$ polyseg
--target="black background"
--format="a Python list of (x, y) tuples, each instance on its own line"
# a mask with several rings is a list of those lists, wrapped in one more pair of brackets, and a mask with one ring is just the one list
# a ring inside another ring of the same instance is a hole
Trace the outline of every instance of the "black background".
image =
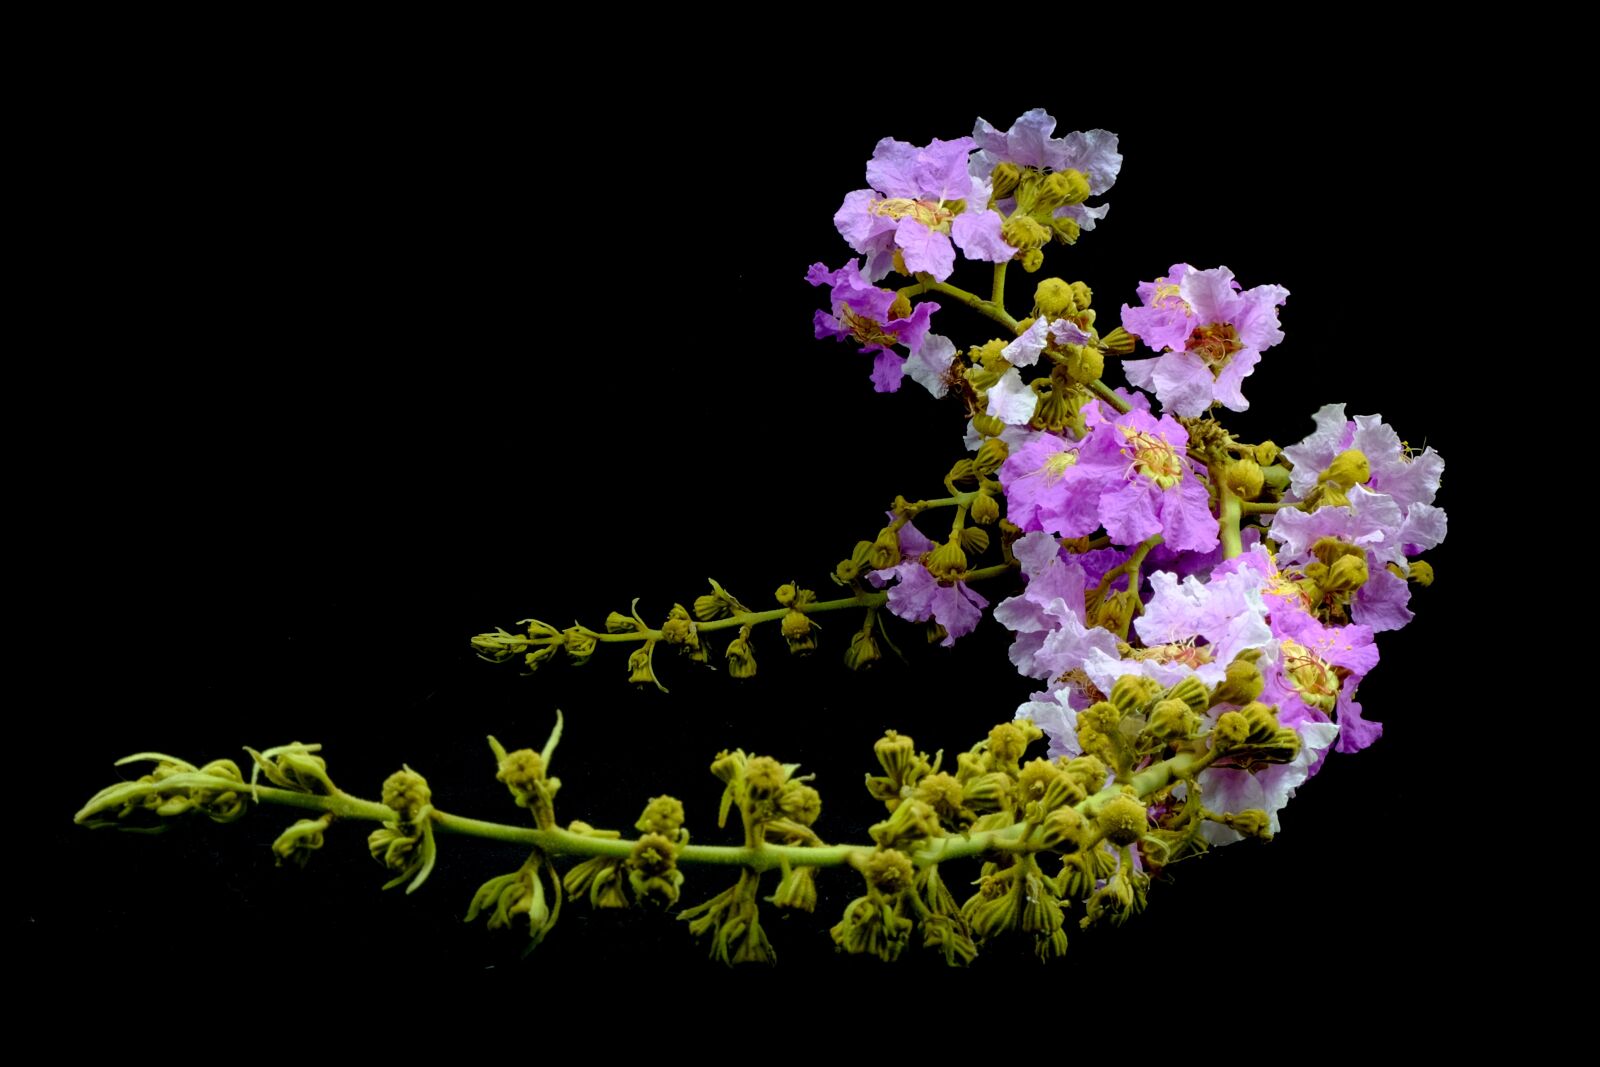
[[(711, 756), (734, 745), (803, 764), (824, 796), (823, 837), (858, 841), (879, 812), (861, 788), (875, 738), (892, 726), (952, 755), (1009, 716), (1031, 687), (1005, 661), (1009, 634), (990, 620), (953, 650), (923, 647), (915, 626), (894, 631), (911, 661), (853, 677), (837, 662), (852, 619), (825, 616), (819, 655), (792, 663), (775, 632), (757, 631), (760, 676), (746, 683), (662, 656), (666, 695), (627, 686), (624, 654), (605, 649), (581, 672), (558, 663), (530, 678), (472, 657), (469, 636), (529, 616), (595, 625), (636, 597), (652, 622), (715, 576), (754, 608), (791, 577), (828, 595), (827, 573), (897, 493), (928, 496), (960, 449), (960, 414), (909, 382), (899, 395), (872, 394), (866, 357), (812, 337), (807, 265), (849, 255), (829, 219), (882, 135), (923, 143), (1044, 105), (1070, 128), (1115, 129), (1126, 158), (1107, 219), (1074, 248), (1050, 251), (1045, 272), (1090, 284), (1105, 329), (1137, 285), (1181, 260), (1287, 286), (1286, 337), (1246, 383), (1254, 408), (1228, 424), (1289, 444), (1323, 402), (1383, 414), (1408, 440), (1441, 450), (1452, 529), (1411, 629), (1380, 637), (1384, 661), (1360, 689), (1368, 715), (1387, 724), (1382, 743), (1359, 756), (1335, 756), (1284, 813), (1282, 835), (1176, 867), (1144, 915), (1120, 931), (1073, 934), (1066, 972), (1099, 973), (1128, 959), (1177, 958), (1225, 988), (1300, 984), (1351, 1008), (1442, 973), (1490, 932), (1464, 936), (1436, 774), (1474, 736), (1473, 711), (1441, 690), (1470, 601), (1465, 561), (1474, 474), (1464, 433), (1477, 392), (1433, 324), (1459, 311), (1474, 255), (1455, 168), (1462, 126), (1422, 96), (1242, 104), (1225, 110), (1119, 103), (1115, 91), (952, 96), (869, 107), (864, 89), (688, 77), (639, 79), (614, 107), (576, 101), (542, 79), (402, 71), (330, 77), (289, 66), (249, 79), (144, 72), (132, 92), (96, 97), (66, 162), (40, 163), (70, 205), (45, 274), (65, 308), (47, 382), (26, 399), (48, 426), (23, 455), (38, 570), (52, 593), (30, 650), (46, 682), (25, 714), (36, 772), (20, 943), (38, 973), (63, 976), (177, 955), (372, 979), (412, 967), (439, 980), (489, 971), (511, 986), (638, 967), (719, 980), (680, 924), (661, 916), (566, 911), (551, 940), (522, 962), (519, 939), (460, 923), (474, 887), (521, 862), (517, 849), (446, 837), (433, 880), (413, 897), (383, 892), (360, 826), (337, 826), (306, 872), (275, 869), (267, 845), (295, 816), (267, 807), (226, 828), (196, 820), (156, 839), (76, 829), (69, 816), (132, 750), (164, 750), (198, 762), (292, 740), (322, 741), (334, 780), (366, 797), (403, 761), (427, 775), (443, 809), (515, 822), (483, 737), (537, 747), (563, 707), (558, 817), (627, 830), (645, 799), (667, 790), (684, 799), (695, 841), (720, 843)], [(858, 888), (854, 874), (828, 872), (817, 916), (767, 919), (782, 973), (871, 977), (878, 963), (834, 956), (826, 930)], [(934, 325), (963, 345), (986, 336), (980, 318), (947, 308)], [(977, 972), (1035, 966), (1022, 949), (995, 948)], [(686, 904), (722, 889), (722, 874), (690, 869)], [(1012, 269), (1010, 308), (1025, 312), (1033, 280)], [(1330, 986), (1329, 961), (1360, 975)]]

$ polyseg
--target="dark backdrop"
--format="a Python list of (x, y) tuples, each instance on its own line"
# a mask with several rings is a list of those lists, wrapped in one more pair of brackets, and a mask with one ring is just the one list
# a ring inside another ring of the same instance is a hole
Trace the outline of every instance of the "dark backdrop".
[[(474, 659), (469, 636), (529, 616), (594, 625), (636, 596), (652, 621), (714, 576), (754, 607), (791, 577), (827, 596), (826, 574), (897, 493), (928, 496), (959, 451), (959, 415), (912, 384), (893, 397), (872, 394), (864, 356), (812, 338), (807, 264), (847, 256), (829, 218), (882, 135), (924, 143), (1043, 104), (1069, 128), (1116, 129), (1127, 160), (1100, 228), (1047, 258), (1047, 271), (1090, 283), (1106, 328), (1137, 285), (1180, 259), (1287, 286), (1286, 339), (1247, 382), (1254, 409), (1229, 423), (1288, 444), (1307, 433), (1318, 405), (1341, 400), (1444, 452), (1452, 539), (1432, 555), (1440, 581), (1414, 598), (1418, 622), (1381, 640), (1384, 660), (1360, 693), (1387, 735), (1368, 753), (1335, 757), (1284, 813), (1280, 839), (1183, 864), (1153, 890), (1150, 911), (1120, 931), (1074, 934), (1065, 974), (1168, 953), (1249, 991), (1300, 987), (1351, 1006), (1448, 969), (1457, 942), (1454, 865), (1438, 848), (1440, 767), (1472, 737), (1446, 684), (1468, 598), (1464, 536), (1474, 477), (1462, 439), (1475, 389), (1462, 378), (1451, 322), (1495, 287), (1475, 263), (1454, 177), (1459, 133), (1420, 98), (1317, 107), (1293, 98), (1224, 111), (1118, 105), (1113, 94), (971, 96), (947, 105), (863, 106), (859, 90), (650, 81), (625, 109), (573, 105), (556, 84), (356, 77), (306, 81), (289, 74), (216, 92), (153, 75), (128, 102), (104, 101), (83, 136), (91, 168), (58, 175), (72, 202), (61, 284), (82, 295), (40, 406), (51, 427), (28, 464), (52, 490), (34, 514), (53, 611), (36, 647), (48, 684), (24, 711), (43, 764), (21, 943), (49, 974), (178, 954), (369, 977), (416, 965), (441, 979), (492, 968), (509, 984), (643, 965), (714, 978), (679, 922), (570, 908), (548, 943), (519, 963), (520, 940), (459, 921), (478, 882), (519, 864), (519, 850), (446, 837), (433, 880), (414, 897), (383, 893), (360, 826), (338, 826), (306, 872), (275, 869), (267, 845), (295, 816), (269, 807), (228, 828), (197, 821), (156, 839), (79, 830), (67, 818), (129, 752), (154, 748), (199, 761), (293, 740), (322, 741), (335, 780), (366, 797), (403, 761), (427, 775), (441, 808), (514, 822), (483, 737), (537, 747), (563, 707), (559, 817), (627, 830), (645, 798), (668, 790), (685, 800), (695, 841), (734, 841), (713, 825), (720, 785), (705, 769), (720, 747), (772, 754), (818, 774), (825, 838), (856, 841), (878, 813), (861, 786), (874, 739), (890, 726), (952, 753), (971, 744), (1030, 690), (1005, 661), (1008, 634), (990, 620), (952, 651), (923, 646), (913, 626), (895, 631), (911, 662), (852, 677), (838, 662), (851, 619), (824, 616), (820, 653), (791, 663), (774, 631), (758, 631), (759, 677), (746, 683), (662, 657), (666, 695), (629, 687), (622, 654), (605, 649), (581, 672), (558, 664), (531, 678)], [(815, 918), (768, 918), (781, 971), (865, 975), (878, 964), (835, 957), (826, 930), (858, 888), (854, 874), (829, 872)], [(690, 869), (685, 902), (719, 891), (723, 875)], [(964, 343), (980, 325), (956, 309), (935, 326)], [(1031, 966), (1024, 952), (1000, 948), (978, 967)], [(1011, 310), (1025, 310), (1032, 284), (1013, 268)], [(1330, 959), (1359, 977), (1333, 985), (1319, 967)]]

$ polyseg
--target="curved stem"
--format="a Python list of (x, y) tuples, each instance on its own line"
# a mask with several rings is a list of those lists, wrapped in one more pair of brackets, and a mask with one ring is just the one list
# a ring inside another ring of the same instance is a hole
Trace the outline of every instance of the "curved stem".
[(1108, 403), (1121, 414), (1126, 414), (1132, 410), (1131, 405), (1120, 397), (1100, 380), (1097, 379), (1089, 383), (1089, 388), (1101, 399)]
[(1224, 558), (1231, 559), (1241, 555), (1243, 550), (1240, 531), (1241, 499), (1219, 478), (1216, 482), (1220, 503), (1219, 534), (1224, 550)]
[(950, 297), (1003, 325), (1014, 334), (1019, 332), (1018, 323), (996, 302), (984, 299), (969, 291), (935, 280), (929, 274), (917, 274), (924, 292), (933, 291)]

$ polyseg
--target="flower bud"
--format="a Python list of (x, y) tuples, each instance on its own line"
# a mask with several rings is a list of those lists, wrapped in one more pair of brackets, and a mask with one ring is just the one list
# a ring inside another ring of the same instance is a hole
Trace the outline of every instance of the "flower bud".
[(751, 626), (746, 624), (741, 626), (737, 637), (731, 641), (727, 647), (726, 654), (730, 676), (737, 679), (746, 679), (754, 676), (756, 672), (756, 663), (750, 643)]
[(1072, 314), (1078, 310), (1072, 286), (1063, 279), (1052, 277), (1039, 281), (1035, 291), (1035, 304), (1036, 314), (1052, 320)]
[(1368, 566), (1364, 554), (1343, 556), (1334, 562), (1322, 587), (1331, 592), (1352, 592), (1365, 584), (1369, 577)]
[(1422, 560), (1410, 560), (1409, 565), (1409, 580), (1423, 587), (1431, 586), (1434, 579), (1434, 571), (1430, 563)]
[(1225, 825), (1246, 837), (1270, 840), (1273, 835), (1270, 829), (1271, 820), (1267, 812), (1261, 809), (1247, 809), (1239, 812), (1223, 815), (1220, 821)]
[(886, 526), (878, 535), (872, 546), (868, 561), (874, 569), (886, 569), (900, 564), (901, 558), (897, 531)]
[(1075, 244), (1080, 234), (1080, 226), (1075, 220), (1067, 216), (1052, 217), (1050, 223), (1055, 239), (1069, 246)]
[(816, 868), (812, 866), (798, 866), (792, 868), (784, 875), (775, 893), (766, 899), (777, 908), (801, 911), (809, 913), (814, 911), (817, 901), (817, 893), (814, 879)]
[(850, 670), (862, 670), (881, 659), (881, 653), (875, 632), (870, 625), (854, 633), (845, 654), (845, 663)]
[(1223, 464), (1219, 474), (1224, 485), (1243, 500), (1253, 500), (1260, 494), (1264, 483), (1264, 477), (1260, 464), (1251, 458), (1229, 460)]
[(980, 556), (988, 548), (990, 541), (989, 533), (981, 527), (964, 527), (959, 536), (960, 546), (967, 552)]
[(1008, 198), (1016, 191), (1022, 176), (1022, 170), (1016, 164), (1008, 162), (1001, 162), (995, 167), (990, 176), (990, 180), (993, 184), (993, 197), (998, 200)]
[(1112, 843), (1121, 846), (1131, 845), (1143, 835), (1148, 826), (1146, 808), (1137, 798), (1124, 794), (1111, 798), (1101, 810), (1097, 818), (1098, 827)]
[(792, 583), (785, 583), (778, 588), (774, 594), (777, 602), (780, 606), (789, 607), (794, 604), (798, 591), (796, 586)]
[(1319, 475), (1318, 482), (1332, 484), (1338, 488), (1347, 490), (1357, 484), (1365, 483), (1371, 477), (1370, 466), (1366, 456), (1358, 450), (1351, 449), (1341, 453), (1335, 458), (1327, 469)]
[(1123, 675), (1114, 682), (1110, 696), (1110, 701), (1122, 715), (1141, 711), (1162, 692), (1163, 687), (1153, 679), (1140, 675)]
[(1066, 806), (1055, 809), (1045, 819), (1041, 827), (1041, 842), (1044, 848), (1071, 854), (1081, 847), (1085, 822), (1081, 814), (1074, 807)]
[(786, 818), (802, 826), (812, 826), (820, 815), (821, 807), (820, 793), (813, 787), (803, 782), (788, 781), (778, 797), (778, 810)]
[(1005, 429), (1006, 425), (1000, 418), (980, 412), (973, 416), (973, 427), (979, 434), (992, 438), (997, 436)]
[(383, 805), (396, 812), (402, 822), (412, 822), (423, 808), (431, 804), (431, 791), (425, 779), (420, 775), (406, 767), (390, 776), (383, 784), (381, 798)]
[(977, 474), (985, 476), (991, 475), (1000, 468), (1009, 455), (1009, 446), (1000, 438), (992, 437), (982, 443), (972, 461), (972, 468)]
[(1104, 356), (1096, 347), (1074, 344), (1065, 345), (1066, 356), (1061, 365), (1071, 380), (1080, 383), (1087, 383), (1099, 379), (1104, 371)]
[(564, 647), (571, 662), (580, 666), (587, 663), (597, 649), (598, 643), (595, 637), (575, 626), (563, 632)]
[(636, 632), (641, 628), (637, 620), (629, 616), (614, 611), (608, 614), (605, 625), (607, 633), (619, 633)]
[(1162, 741), (1180, 740), (1189, 737), (1199, 728), (1199, 717), (1189, 703), (1169, 697), (1158, 702), (1152, 710), (1146, 729), (1151, 736)]
[(685, 814), (682, 802), (668, 794), (650, 799), (634, 827), (643, 833), (664, 835), (670, 837), (676, 837), (684, 822)]
[(868, 884), (881, 893), (890, 896), (897, 896), (912, 886), (915, 871), (910, 858), (902, 852), (892, 849), (884, 849), (869, 856), (863, 866), (863, 874)]
[(967, 559), (957, 537), (936, 548), (923, 562), (930, 575), (942, 581), (959, 580), (965, 577), (967, 572)]
[(1137, 338), (1118, 326), (1101, 338), (1100, 343), (1103, 349), (1117, 356), (1125, 356), (1130, 354), (1135, 350)]
[(1029, 248), (1022, 254), (1021, 261), (1024, 271), (1031, 273), (1041, 269), (1044, 256), (1038, 248)]
[(1202, 712), (1211, 705), (1208, 689), (1198, 677), (1192, 675), (1182, 679), (1167, 690), (1162, 699), (1173, 699), (1183, 702), (1196, 712)]
[(1258, 667), (1247, 660), (1238, 658), (1228, 664), (1224, 681), (1218, 685), (1211, 695), (1210, 705), (1229, 704), (1240, 706), (1247, 704), (1259, 697), (1264, 687), (1264, 679)]

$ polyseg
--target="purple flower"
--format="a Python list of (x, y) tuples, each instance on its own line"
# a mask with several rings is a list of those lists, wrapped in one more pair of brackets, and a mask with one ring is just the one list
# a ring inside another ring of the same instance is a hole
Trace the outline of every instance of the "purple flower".
[(1042, 529), (1064, 537), (1086, 536), (1102, 526), (1114, 544), (1134, 545), (1160, 533), (1173, 551), (1209, 552), (1218, 544), (1217, 524), (1209, 509), (1209, 496), (1184, 457), (1189, 435), (1170, 415), (1157, 420), (1144, 411), (1134, 410), (1108, 421), (1097, 402), (1083, 408), (1090, 430), (1080, 443), (1045, 434), (1007, 459), (999, 472), (1011, 520), (1025, 530)]
[(861, 344), (864, 352), (877, 353), (872, 372), (875, 392), (897, 391), (905, 372), (906, 358), (893, 351), (891, 346), (904, 345), (916, 355), (927, 339), (930, 317), (940, 306), (932, 301), (922, 301), (904, 315), (896, 315), (897, 293), (871, 285), (862, 274), (856, 261), (852, 260), (836, 271), (830, 271), (821, 263), (813, 264), (806, 274), (807, 281), (814, 286), (829, 285), (833, 314), (819, 310), (814, 315), (814, 334), (818, 339), (833, 338), (840, 341), (850, 338)]
[(888, 591), (887, 606), (892, 614), (912, 622), (934, 621), (945, 628), (946, 635), (941, 644), (947, 647), (974, 629), (988, 603), (986, 599), (969, 589), (963, 581), (943, 582), (933, 576), (923, 564), (923, 557), (937, 547), (908, 521), (897, 532), (903, 562), (894, 567), (877, 570), (869, 574), (869, 581), (878, 588), (894, 583)]
[[(1304, 722), (1294, 727), (1301, 738), (1300, 752), (1295, 760), (1287, 764), (1269, 765), (1253, 772), (1239, 768), (1215, 767), (1202, 771), (1198, 778), (1205, 807), (1217, 813), (1235, 813), (1250, 809), (1264, 809), (1270, 817), (1270, 829), (1274, 834), (1280, 831), (1279, 813), (1316, 768), (1341, 728), (1330, 723)], [(1212, 844), (1219, 845), (1231, 843), (1242, 839), (1238, 832), (1208, 820), (1201, 831)]]
[(893, 265), (894, 254), (898, 249), (909, 272), (927, 272), (942, 282), (954, 268), (956, 245), (970, 259), (1004, 263), (1017, 252), (1001, 238), (1001, 216), (988, 208), (990, 188), (968, 172), (968, 157), (977, 142), (965, 137), (950, 141), (936, 139), (923, 148), (887, 137), (878, 143), (865, 171), (869, 188), (848, 193), (834, 217), (835, 226), (854, 250), (867, 256), (867, 277), (874, 281), (886, 275)]
[(1155, 392), (1165, 411), (1189, 417), (1200, 416), (1215, 402), (1240, 412), (1249, 406), (1239, 387), (1260, 360), (1261, 352), (1284, 339), (1276, 310), (1290, 294), (1280, 285), (1265, 285), (1243, 292), (1227, 267), (1198, 271), (1186, 264), (1175, 264), (1167, 276), (1138, 286), (1143, 308), (1122, 307), (1122, 328), (1164, 354), (1151, 359), (1123, 361), (1129, 382)]
[[(978, 119), (972, 136), (980, 150), (970, 159), (971, 174), (986, 180), (1000, 162), (1008, 162), (1020, 166), (1052, 171), (1076, 170), (1087, 178), (1090, 195), (1102, 195), (1113, 186), (1122, 164), (1116, 135), (1104, 130), (1071, 133), (1059, 138), (1053, 136), (1057, 120), (1042, 109), (1033, 109), (1020, 116), (1008, 131), (1001, 132), (983, 118)], [(1073, 218), (1083, 230), (1091, 230), (1109, 209), (1105, 206), (1091, 207), (1085, 204), (1069, 204), (1055, 209), (1055, 216)]]

